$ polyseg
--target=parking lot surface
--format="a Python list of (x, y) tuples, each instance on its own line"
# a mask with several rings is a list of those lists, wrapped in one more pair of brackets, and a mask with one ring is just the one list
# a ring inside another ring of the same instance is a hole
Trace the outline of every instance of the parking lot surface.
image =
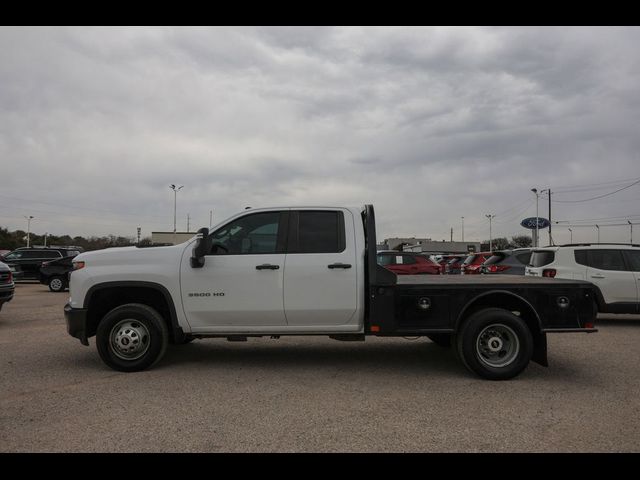
[(198, 340), (183, 346), (171, 346), (162, 360), (151, 370), (135, 373), (114, 372), (101, 362), (92, 337), (89, 349), (67, 334), (62, 308), (69, 294), (53, 293), (41, 284), (18, 284), (15, 299), (0, 311), (0, 452), (388, 452), (639, 452), (640, 444), (640, 315), (601, 316), (596, 334), (549, 334), (549, 369), (532, 363), (517, 379), (504, 382), (485, 381), (468, 372), (451, 352), (426, 340), (368, 338), (366, 342), (339, 342), (323, 337), (256, 338), (240, 344), (222, 339)]

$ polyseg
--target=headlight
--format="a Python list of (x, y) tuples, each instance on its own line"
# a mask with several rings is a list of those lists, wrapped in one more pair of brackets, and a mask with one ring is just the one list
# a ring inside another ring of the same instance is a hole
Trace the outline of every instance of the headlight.
[(85, 267), (85, 262), (83, 261), (74, 261), (72, 262), (73, 266), (73, 271), (75, 271), (81, 269)]

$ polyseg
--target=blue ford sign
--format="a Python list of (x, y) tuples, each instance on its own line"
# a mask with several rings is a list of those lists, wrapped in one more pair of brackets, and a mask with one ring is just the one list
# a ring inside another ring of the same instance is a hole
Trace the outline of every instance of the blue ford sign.
[(525, 219), (521, 221), (521, 226), (528, 229), (536, 229), (536, 219), (538, 224), (538, 229), (543, 229), (549, 227), (550, 223), (548, 219), (541, 217), (531, 217)]

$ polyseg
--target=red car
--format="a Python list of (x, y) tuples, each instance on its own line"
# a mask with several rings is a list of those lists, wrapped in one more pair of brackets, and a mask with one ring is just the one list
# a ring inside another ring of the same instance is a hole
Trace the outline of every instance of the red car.
[(399, 252), (394, 251), (390, 252), (377, 252), (377, 263), (391, 271), (399, 275), (434, 274), (442, 274), (442, 268), (439, 264), (429, 258), (428, 256), (416, 253), (406, 252)]
[(480, 274), (482, 265), (486, 260), (492, 256), (492, 252), (480, 252), (478, 253), (470, 254), (464, 261), (461, 267), (461, 274)]

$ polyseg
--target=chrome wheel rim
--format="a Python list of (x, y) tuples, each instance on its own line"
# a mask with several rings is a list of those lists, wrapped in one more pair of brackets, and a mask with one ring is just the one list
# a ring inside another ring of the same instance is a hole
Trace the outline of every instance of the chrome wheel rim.
[(145, 325), (138, 321), (133, 319), (127, 319), (119, 321), (112, 329), (110, 336), (110, 344), (112, 352), (119, 358), (125, 360), (135, 360), (141, 357), (147, 352), (150, 342), (150, 335), (148, 330)]
[(53, 290), (58, 290), (62, 289), (62, 282), (60, 279), (56, 278), (52, 280), (51, 279), (50, 285)]
[(519, 340), (514, 330), (507, 326), (502, 324), (493, 324), (483, 329), (477, 337), (476, 346), (478, 357), (484, 364), (494, 368), (500, 368), (508, 366), (516, 360), (520, 349)]

